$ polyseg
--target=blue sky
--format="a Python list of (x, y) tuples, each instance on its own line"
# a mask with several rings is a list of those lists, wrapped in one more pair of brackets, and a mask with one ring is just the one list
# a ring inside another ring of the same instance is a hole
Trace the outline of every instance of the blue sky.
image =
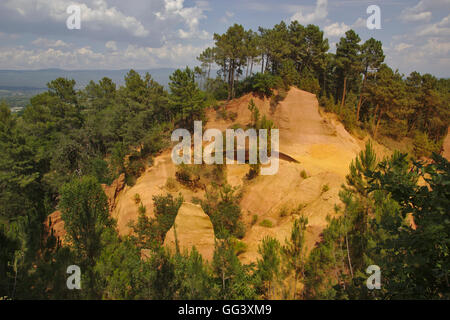
[[(197, 64), (195, 58), (204, 48), (213, 45), (213, 33), (223, 33), (234, 22), (257, 31), (258, 26), (271, 27), (282, 20), (288, 22), (296, 20), (305, 25), (310, 23), (319, 25), (329, 40), (332, 52), (345, 31), (352, 28), (365, 40), (371, 37), (382, 40), (388, 64), (406, 74), (414, 70), (443, 77), (450, 77), (450, 0), (259, 0), (209, 0), (81, 0), (77, 1), (63, 0), (0, 0), (0, 69), (34, 69), (53, 68), (76, 69), (145, 69), (163, 67), (180, 67)], [(77, 4), (81, 9), (81, 30), (70, 30), (66, 28), (67, 6)], [(378, 5), (381, 10), (381, 30), (370, 30), (365, 26), (368, 15), (365, 11), (369, 5)]]

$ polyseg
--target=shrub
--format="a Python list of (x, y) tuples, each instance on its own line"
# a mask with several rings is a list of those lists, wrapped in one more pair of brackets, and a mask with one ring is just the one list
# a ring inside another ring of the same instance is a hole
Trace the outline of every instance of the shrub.
[(285, 206), (284, 206), (280, 209), (280, 212), (279, 213), (280, 217), (285, 217), (289, 215), (289, 211), (287, 207)]
[(134, 196), (134, 200), (136, 204), (139, 204), (141, 201), (140, 195), (136, 193)]
[(238, 114), (235, 112), (230, 111), (227, 116), (229, 120), (234, 121), (237, 119)]
[(252, 218), (251, 225), (255, 225), (257, 223), (258, 219), (258, 215), (256, 214), (254, 214)]
[(238, 256), (243, 253), (247, 251), (247, 245), (243, 242), (237, 239), (233, 239), (232, 241), (234, 250), (236, 255)]
[(176, 180), (174, 178), (170, 177), (169, 177), (166, 182), (166, 188), (169, 190), (176, 190)]
[(306, 206), (306, 204), (302, 203), (300, 203), (292, 212), (292, 214), (299, 214)]
[(321, 106), (326, 110), (324, 111), (330, 112), (337, 113), (338, 109), (338, 106), (336, 105), (332, 96), (329, 96), (328, 98), (325, 96), (321, 96), (319, 100), (320, 106)]
[(272, 89), (276, 87), (276, 83), (280, 81), (270, 73), (266, 72), (267, 73), (257, 73), (252, 76), (247, 78), (242, 82), (240, 90), (244, 95), (244, 93), (253, 92), (262, 96), (271, 97), (273, 93)]
[(273, 226), (272, 222), (270, 220), (264, 219), (265, 220), (261, 221), (260, 226), (268, 228), (272, 228)]
[(175, 175), (176, 175), (176, 179), (182, 184), (190, 188), (194, 189), (198, 187), (199, 187), (200, 177), (197, 173), (193, 172), (194, 170), (190, 167), (184, 164), (182, 164), (178, 166), (178, 170)]
[(439, 151), (439, 146), (431, 140), (429, 139), (427, 134), (423, 132), (419, 131), (416, 131), (414, 136), (413, 147), (414, 152), (417, 157), (428, 157), (434, 152), (438, 153)]
[(300, 175), (303, 179), (307, 179), (308, 177), (308, 176), (305, 170), (302, 170), (300, 174)]
[(138, 209), (139, 214), (145, 214), (146, 212), (146, 206), (145, 206), (141, 203)]
[(270, 101), (270, 105), (272, 112), (273, 112), (279, 103), (285, 99), (287, 95), (287, 91), (283, 88), (280, 88), (277, 94), (271, 97)]
[(322, 186), (321, 192), (324, 193), (325, 193), (330, 190), (329, 186), (330, 185), (326, 184)]
[(301, 89), (314, 94), (319, 95), (321, 89), (320, 86), (318, 79), (315, 78), (311, 76), (306, 76), (308, 77), (301, 78), (300, 81), (299, 85), (300, 89)]
[(250, 164), (250, 168), (248, 173), (246, 174), (246, 178), (247, 180), (251, 180), (257, 177), (260, 173), (261, 164)]

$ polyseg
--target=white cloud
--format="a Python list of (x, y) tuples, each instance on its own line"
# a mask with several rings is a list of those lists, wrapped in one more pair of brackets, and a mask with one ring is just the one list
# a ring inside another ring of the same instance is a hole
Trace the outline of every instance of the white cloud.
[[(52, 68), (75, 69), (105, 69), (130, 68), (140, 68), (144, 69), (148, 68), (167, 67), (183, 67), (187, 65), (191, 65), (195, 59), (207, 46), (202, 46), (198, 47), (191, 45), (186, 45), (170, 43), (166, 43), (163, 47), (156, 48), (134, 45), (128, 45), (124, 50), (115, 50), (111, 52), (104, 52), (95, 50), (88, 46), (84, 46), (74, 50), (67, 48), (28, 49), (21, 46), (11, 47), (1, 47), (0, 54), (0, 68), (9, 69), (33, 69)], [(114, 49), (115, 45), (114, 41), (109, 41), (104, 45), (109, 48)]]
[(361, 18), (358, 18), (352, 26), (352, 28), (356, 29), (360, 28), (364, 28), (367, 27), (367, 20), (363, 18), (359, 17)]
[(413, 45), (405, 43), (400, 43), (398, 44), (397, 44), (394, 48), (395, 51), (399, 52), (409, 48), (413, 47)]
[(234, 12), (226, 11), (225, 10), (225, 15), (219, 20), (224, 24), (230, 24), (230, 19), (234, 17), (235, 16)]
[(408, 74), (413, 71), (417, 71), (423, 73), (430, 73), (439, 76), (448, 77), (448, 71), (450, 51), (450, 39), (445, 40), (437, 37), (431, 37), (422, 42), (421, 38), (416, 38), (407, 43), (406, 42), (402, 42), (391, 47), (385, 49), (387, 63), (399, 69)]
[(114, 27), (125, 30), (130, 34), (136, 37), (144, 37), (149, 35), (149, 31), (145, 28), (141, 22), (134, 17), (126, 15), (115, 7), (108, 7), (106, 0), (90, 0), (90, 4), (76, 2), (68, 0), (33, 0), (31, 4), (29, 0), (7, 0), (4, 4), (6, 7), (18, 13), (25, 18), (47, 17), (51, 20), (61, 22), (65, 21), (68, 16), (66, 12), (67, 7), (72, 4), (76, 4), (80, 6), (81, 10), (81, 27), (91, 30), (96, 30)]
[(322, 20), (326, 18), (328, 14), (328, 12), (327, 8), (328, 4), (327, 0), (317, 0), (316, 5), (314, 11), (305, 15), (303, 11), (304, 11), (304, 8), (301, 9), (292, 16), (290, 20), (293, 21), (297, 20), (300, 24), (304, 24), (304, 25), (308, 24)]
[(109, 41), (105, 43), (105, 47), (108, 49), (112, 50), (113, 51), (117, 51), (117, 45), (115, 41)]
[(167, 20), (171, 20), (175, 22), (181, 22), (187, 26), (187, 30), (179, 29), (177, 33), (180, 38), (184, 39), (195, 38), (206, 39), (210, 37), (208, 32), (204, 30), (199, 30), (199, 26), (200, 20), (204, 19), (207, 17), (203, 14), (205, 6), (204, 2), (198, 2), (196, 6), (192, 7), (184, 7), (184, 0), (164, 0), (165, 4), (164, 11), (160, 11), (155, 13), (156, 17), (160, 20), (164, 21)]
[(450, 9), (450, 0), (421, 0), (413, 7), (408, 7), (402, 10), (400, 17), (403, 22), (429, 22), (433, 15), (432, 11), (442, 9)]
[(324, 31), (325, 37), (342, 37), (345, 33), (347, 31), (351, 29), (351, 27), (342, 22), (340, 23), (336, 22), (332, 24), (324, 27)]
[(44, 47), (48, 48), (55, 47), (67, 47), (70, 45), (65, 42), (61, 40), (50, 40), (45, 38), (41, 38), (41, 37), (37, 39), (33, 41), (32, 40), (32, 44), (39, 47)]
[(429, 24), (424, 26), (420, 28), (420, 30), (417, 34), (420, 36), (450, 36), (450, 15), (447, 16), (437, 23), (431, 24)]

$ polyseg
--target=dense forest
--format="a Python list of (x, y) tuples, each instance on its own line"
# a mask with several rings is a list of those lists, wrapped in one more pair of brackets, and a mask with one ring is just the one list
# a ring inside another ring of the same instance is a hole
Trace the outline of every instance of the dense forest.
[[(337, 44), (336, 53), (330, 53), (328, 41), (318, 26), (281, 23), (270, 29), (246, 30), (240, 25), (231, 26), (225, 34), (214, 34), (215, 47), (206, 49), (198, 58), (200, 67), (176, 70), (171, 76), (168, 91), (148, 74), (143, 77), (131, 69), (125, 77), (125, 85), (118, 88), (110, 79), (104, 78), (97, 83), (91, 81), (83, 90), (77, 90), (75, 81), (62, 78), (49, 82), (47, 91), (34, 96), (21, 114), (13, 114), (4, 102), (0, 107), (0, 297), (15, 299), (403, 299), (450, 299), (450, 251), (450, 166), (448, 161), (439, 155), (450, 120), (450, 80), (414, 72), (406, 77), (385, 64), (381, 42), (372, 38), (363, 43), (352, 29)], [(208, 264), (195, 249), (190, 252), (168, 252), (162, 245), (183, 201), (182, 197), (164, 193), (154, 198), (154, 218), (147, 218), (145, 207), (139, 208), (139, 218), (132, 227), (134, 233), (121, 238), (108, 211), (108, 201), (100, 184), (108, 184), (124, 173), (127, 185), (133, 185), (146, 166), (151, 166), (153, 156), (170, 145), (170, 134), (176, 127), (191, 128), (194, 120), (206, 121), (205, 110), (209, 108), (222, 109), (226, 101), (250, 92), (270, 98), (274, 105), (283, 99), (291, 85), (316, 94), (324, 111), (335, 113), (351, 133), (357, 136), (370, 136), (378, 142), (405, 146), (387, 159), (378, 159), (370, 143), (351, 164), (346, 184), (340, 192), (341, 206), (336, 206), (337, 218), (331, 218), (319, 244), (307, 256), (305, 246), (306, 217), (301, 217), (294, 223), (290, 237), (285, 244), (268, 237), (259, 244), (260, 257), (256, 264), (243, 265), (237, 256), (238, 240), (246, 232), (240, 221), (239, 196), (224, 181), (217, 186), (217, 193), (200, 202), (204, 210), (211, 218), (217, 238), (213, 260)], [(61, 210), (67, 234), (65, 246), (45, 229), (43, 222), (56, 209)], [(383, 289), (371, 291), (365, 286), (367, 265), (379, 265), (383, 271)], [(75, 263), (83, 270), (82, 290), (68, 290), (66, 267)], [(294, 291), (284, 292), (285, 283), (293, 283)], [(217, 75), (211, 73), (219, 67)]]

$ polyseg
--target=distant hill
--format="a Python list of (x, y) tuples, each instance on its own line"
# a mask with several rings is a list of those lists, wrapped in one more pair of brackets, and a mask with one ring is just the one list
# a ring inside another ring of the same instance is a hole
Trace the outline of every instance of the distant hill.
[[(42, 91), (46, 89), (46, 84), (51, 81), (59, 77), (63, 77), (75, 80), (77, 89), (83, 88), (92, 80), (96, 82), (100, 80), (104, 77), (110, 78), (119, 86), (124, 84), (124, 77), (129, 70), (74, 70), (52, 69), (44, 69), (40, 70), (0, 70), (0, 90), (17, 91), (23, 92), (30, 91)], [(159, 69), (137, 70), (142, 76), (148, 71), (156, 81), (162, 85), (167, 86), (169, 82), (169, 76), (176, 70), (172, 68), (157, 68)]]
[[(76, 80), (76, 89), (82, 89), (92, 80), (97, 82), (104, 77), (111, 78), (114, 83), (118, 86), (124, 85), (124, 77), (130, 69), (116, 70), (74, 70), (52, 69), (43, 69), (41, 70), (0, 70), (0, 102), (4, 101), (11, 107), (13, 111), (19, 111), (29, 104), (30, 98), (37, 94), (47, 90), (47, 83), (60, 77), (72, 79)], [(157, 68), (159, 69), (135, 70), (143, 76), (148, 72), (156, 81), (167, 88), (169, 81), (169, 76), (176, 70), (172, 68)]]

